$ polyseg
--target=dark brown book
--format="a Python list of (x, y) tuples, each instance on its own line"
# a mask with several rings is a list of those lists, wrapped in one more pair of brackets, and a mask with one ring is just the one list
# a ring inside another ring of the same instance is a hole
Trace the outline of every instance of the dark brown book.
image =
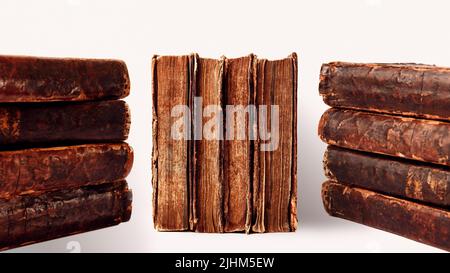
[[(267, 107), (267, 114), (258, 111), (258, 137), (254, 147), (254, 160), (252, 224), (252, 232), (284, 232), (295, 231), (297, 226), (296, 200), (296, 123), (297, 79), (297, 59), (295, 54), (285, 59), (274, 61), (262, 59), (257, 59), (255, 70), (255, 100), (258, 110), (262, 107)], [(278, 111), (278, 120), (272, 120), (273, 111)], [(278, 126), (274, 126), (273, 122), (277, 122)], [(271, 108), (276, 105), (277, 110)]]
[(349, 110), (332, 109), (326, 111), (321, 118), (319, 126), (319, 135), (323, 141), (329, 144), (351, 149), (376, 153), (394, 156), (450, 166), (450, 123), (432, 120), (418, 119)]
[(253, 80), (253, 62), (255, 57), (252, 54), (246, 57), (230, 59), (225, 59), (224, 88), (224, 105), (234, 107), (241, 107), (241, 109), (235, 108), (237, 111), (225, 111), (225, 137), (223, 162), (224, 182), (224, 215), (225, 219), (224, 228), (224, 232), (249, 232), (251, 228), (251, 182), (252, 172), (251, 168), (252, 157), (251, 142), (249, 138), (250, 119), (244, 108), (253, 103), (252, 98), (254, 98), (252, 82)]
[(118, 144), (92, 144), (71, 146), (44, 148), (37, 148), (9, 151), (0, 151), (0, 199), (10, 199), (20, 195), (28, 194), (37, 195), (43, 192), (75, 188), (83, 186), (101, 184), (124, 179), (130, 171), (133, 163), (133, 153), (131, 147), (124, 143)]
[(344, 185), (332, 182), (325, 182), (322, 187), (322, 197), (325, 209), (332, 216), (349, 220), (369, 226), (386, 231), (420, 242), (446, 250), (450, 252), (450, 212), (446, 210), (389, 196), (358, 188)]
[[(173, 114), (174, 107), (191, 107), (192, 99), (193, 79), (195, 64), (195, 56), (190, 54), (185, 56), (154, 56), (152, 61), (153, 89), (152, 93), (153, 103), (153, 149), (152, 156), (153, 214), (155, 228), (160, 231), (176, 231), (189, 230), (192, 224), (192, 206), (190, 194), (192, 190), (191, 185), (192, 156), (193, 151), (191, 143), (191, 116), (190, 111), (183, 116), (183, 112)], [(173, 138), (172, 133), (172, 127), (180, 134), (180, 138)]]
[(79, 101), (109, 99), (118, 99), (128, 96), (130, 89), (130, 82), (126, 65), (123, 61), (116, 60), (88, 59), (67, 59), (11, 56), (0, 56), (0, 103), (9, 102), (33, 102), (68, 101)]
[(406, 64), (365, 64), (334, 62), (322, 65), (319, 90), (325, 102), (332, 107), (339, 107), (421, 117), (436, 119), (450, 120), (450, 68), (444, 68), (426, 65)]
[(132, 205), (132, 194), (125, 181), (121, 182), (86, 187), (70, 190), (64, 190), (47, 193), (37, 196), (19, 196), (7, 201), (0, 200), (0, 246), (2, 250), (61, 237), (111, 226), (130, 220)]
[(126, 139), (129, 133), (130, 119), (130, 114), (127, 104), (123, 101), (111, 101), (89, 102), (66, 104), (29, 104), (17, 106), (7, 105), (0, 106), (0, 145), (24, 144), (70, 142), (111, 141), (121, 141)]
[(216, 106), (221, 107), (222, 103), (222, 84), (224, 69), (224, 59), (217, 60), (211, 59), (197, 58), (197, 66), (195, 96), (202, 99), (202, 108), (198, 104), (199, 115), (198, 120), (203, 126), (202, 135), (195, 142), (194, 155), (194, 178), (192, 181), (193, 192), (194, 218), (194, 230), (198, 232), (206, 232), (219, 233), (224, 231), (223, 199), (223, 171), (222, 167), (223, 147), (223, 141), (220, 140), (223, 135), (223, 122), (219, 119), (223, 116), (210, 108)]
[(450, 206), (450, 170), (446, 167), (430, 164), (420, 163), (415, 161), (398, 159), (396, 158), (354, 151), (329, 145), (324, 157), (324, 167), (326, 176), (332, 180), (344, 184), (354, 186), (392, 195), (401, 198), (406, 198), (441, 206)]

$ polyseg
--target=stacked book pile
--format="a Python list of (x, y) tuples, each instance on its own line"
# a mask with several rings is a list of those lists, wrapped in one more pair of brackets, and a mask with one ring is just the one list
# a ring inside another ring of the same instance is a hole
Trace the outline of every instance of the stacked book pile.
[(123, 141), (127, 139), (130, 123), (129, 109), (124, 101), (119, 100), (129, 94), (130, 86), (126, 65), (122, 61), (108, 60), (62, 59), (0, 56), (0, 249), (6, 249), (63, 236), (115, 225), (128, 220), (131, 213), (131, 193), (124, 179), (132, 168), (133, 156), (131, 148)]
[(295, 53), (285, 59), (272, 61), (257, 58), (253, 55), (237, 58), (206, 59), (194, 54), (183, 56), (154, 56), (153, 61), (153, 177), (154, 224), (158, 231), (189, 231), (214, 233), (231, 232), (285, 232), (294, 231), (297, 225), (296, 208), (296, 125), (297, 61)]
[(327, 104), (333, 107), (323, 114), (319, 127), (319, 134), (322, 140), (330, 145), (325, 153), (324, 162), (325, 173), (329, 180), (323, 184), (322, 196), (325, 207), (329, 214), (401, 235), (408, 238), (450, 251), (450, 69), (424, 65), (402, 64), (371, 64), (331, 63), (322, 65), (320, 87), (320, 93)]

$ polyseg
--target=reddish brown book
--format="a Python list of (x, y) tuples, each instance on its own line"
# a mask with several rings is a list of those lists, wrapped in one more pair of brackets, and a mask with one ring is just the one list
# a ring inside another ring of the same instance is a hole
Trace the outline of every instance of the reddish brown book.
[(0, 56), (0, 103), (9, 102), (33, 102), (68, 101), (79, 101), (107, 99), (118, 99), (128, 96), (130, 89), (130, 82), (126, 65), (123, 61), (116, 60), (88, 59), (67, 59), (11, 56)]
[[(196, 87), (195, 93), (196, 97), (201, 97), (203, 107), (198, 109), (205, 112), (205, 116), (202, 117), (200, 112), (199, 120), (204, 126), (202, 132), (201, 139), (195, 141), (195, 161), (194, 178), (192, 182), (194, 200), (192, 201), (194, 206), (194, 230), (198, 232), (210, 232), (219, 233), (224, 231), (223, 199), (223, 171), (222, 167), (223, 147), (223, 141), (220, 140), (223, 134), (222, 122), (220, 122), (221, 114), (213, 110), (209, 111), (211, 106), (222, 106), (222, 84), (224, 69), (224, 59), (219, 60), (199, 58), (197, 60)], [(212, 126), (208, 125), (210, 122)]]
[(332, 216), (338, 217), (397, 234), (404, 237), (437, 247), (445, 250), (450, 251), (450, 212), (447, 210), (429, 206), (393, 197), (358, 188), (330, 182), (325, 182), (322, 187), (322, 197), (325, 209)]
[(99, 102), (90, 102), (67, 104), (31, 104), (16, 106), (0, 106), (0, 145), (47, 143), (56, 143), (102, 141), (119, 141), (124, 140), (128, 137), (130, 122), (130, 114), (127, 104), (123, 101), (101, 101)]
[(323, 141), (329, 144), (351, 149), (383, 154), (450, 166), (450, 123), (438, 121), (403, 117), (356, 111), (335, 109), (332, 108), (325, 112), (320, 120), (319, 129), (319, 135)]
[(329, 179), (344, 184), (368, 189), (402, 198), (406, 198), (441, 206), (450, 206), (450, 170), (446, 167), (430, 164), (421, 163), (409, 160), (403, 160), (392, 157), (354, 151), (329, 145), (324, 157), (324, 163), (325, 173)]
[[(295, 231), (297, 226), (296, 207), (296, 124), (297, 78), (297, 59), (295, 54), (285, 59), (274, 61), (262, 59), (257, 59), (255, 70), (255, 101), (258, 108), (267, 107), (267, 114), (261, 115), (262, 111), (258, 112), (259, 117), (257, 126), (259, 130), (254, 149), (253, 203), (252, 216), (253, 220), (252, 231), (257, 232), (284, 232)], [(271, 120), (273, 114), (271, 106), (277, 106), (279, 114), (278, 121)], [(272, 132), (272, 122), (278, 122), (278, 132)], [(262, 135), (270, 133), (270, 138), (266, 139)], [(261, 119), (267, 119), (263, 125)]]
[[(249, 119), (247, 114), (242, 109), (237, 111), (225, 111), (225, 136), (223, 165), (224, 179), (224, 213), (225, 219), (224, 232), (249, 232), (251, 227), (251, 179), (252, 175), (251, 164), (252, 152), (249, 137)], [(244, 108), (253, 103), (252, 75), (253, 62), (255, 57), (252, 54), (246, 57), (231, 59), (225, 59), (224, 88), (224, 104), (232, 107), (241, 106)], [(243, 132), (244, 136), (239, 138), (239, 129)], [(230, 126), (233, 122), (234, 126)]]
[(130, 171), (133, 163), (133, 153), (131, 147), (124, 143), (118, 144), (93, 144), (45, 148), (34, 148), (21, 150), (7, 151), (0, 151), (0, 199), (9, 199), (21, 195), (27, 194), (37, 195), (43, 192), (82, 187), (83, 186), (101, 184), (124, 179)]
[(437, 119), (450, 120), (450, 68), (445, 68), (427, 65), (405, 64), (365, 64), (335, 62), (322, 65), (319, 90), (325, 102), (330, 106), (372, 111)]
[(131, 213), (132, 194), (125, 181), (69, 190), (63, 190), (47, 193), (37, 196), (19, 196), (7, 201), (0, 200), (0, 247), (2, 250), (70, 235), (116, 225), (129, 220)]
[[(183, 126), (183, 116), (172, 116), (174, 107), (180, 106), (191, 107), (193, 78), (195, 65), (195, 55), (187, 56), (154, 56), (152, 61), (153, 87), (152, 95), (153, 99), (153, 136), (152, 177), (154, 210), (153, 214), (155, 229), (162, 231), (178, 231), (190, 229), (191, 212), (192, 208), (190, 193), (192, 162), (192, 147), (191, 142), (187, 137), (191, 135), (190, 122)], [(180, 135), (186, 134), (184, 138), (174, 139), (171, 131), (173, 126), (177, 127), (176, 132), (180, 132)], [(190, 119), (190, 113), (185, 113), (184, 118)]]

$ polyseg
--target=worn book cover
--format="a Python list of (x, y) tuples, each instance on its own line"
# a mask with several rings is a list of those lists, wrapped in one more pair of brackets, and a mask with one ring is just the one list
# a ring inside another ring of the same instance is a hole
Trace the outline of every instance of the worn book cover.
[(0, 56), (0, 103), (9, 102), (43, 102), (66, 101), (78, 101), (97, 100), (118, 99), (126, 97), (129, 93), (130, 89), (130, 81), (126, 64), (119, 60), (52, 58), (9, 56)]
[(0, 249), (2, 250), (70, 235), (116, 225), (130, 219), (132, 207), (132, 194), (124, 180), (119, 182), (45, 193), (37, 196), (18, 196), (10, 200), (0, 200), (0, 236)]
[(325, 102), (332, 107), (339, 107), (404, 115), (422, 117), (432, 119), (450, 120), (450, 68), (437, 67), (429, 65), (407, 64), (365, 64), (338, 62), (334, 62), (323, 65), (321, 70), (319, 90)]
[(296, 175), (296, 131), (297, 77), (297, 58), (295, 53), (285, 59), (273, 61), (262, 59), (255, 60), (255, 84), (255, 103), (258, 107), (257, 136), (254, 147), (253, 172), (253, 185), (252, 232), (287, 232), (296, 230), (297, 224), (296, 202), (297, 198)]
[(433, 164), (421, 163), (416, 161), (408, 160), (345, 149), (334, 146), (328, 146), (324, 156), (324, 167), (326, 176), (330, 179), (339, 183), (368, 189), (402, 198), (412, 199), (418, 201), (446, 207), (450, 205), (450, 170), (446, 167)]
[(76, 143), (98, 141), (121, 141), (127, 139), (130, 126), (130, 112), (127, 104), (123, 101), (118, 100), (116, 101), (106, 101), (75, 103), (67, 103), (12, 105), (0, 105), (0, 146), (11, 145), (51, 144), (60, 143)]
[(98, 144), (89, 144), (68, 146), (41, 148), (33, 148), (9, 151), (0, 151), (0, 199), (10, 199), (20, 195), (38, 195), (44, 192), (82, 187), (83, 186), (107, 183), (124, 179), (130, 171), (133, 163), (133, 152), (130, 146), (125, 143)]
[(329, 144), (351, 149), (376, 153), (444, 165), (450, 167), (450, 123), (439, 121), (413, 118), (349, 110), (345, 110), (332, 108), (328, 110), (323, 114), (319, 124), (319, 135), (323, 141)]
[(450, 212), (444, 209), (393, 197), (355, 187), (339, 184), (329, 180), (322, 185), (322, 197), (324, 206), (327, 212), (332, 216), (338, 217), (397, 234), (404, 237), (437, 247), (445, 250), (450, 251)]

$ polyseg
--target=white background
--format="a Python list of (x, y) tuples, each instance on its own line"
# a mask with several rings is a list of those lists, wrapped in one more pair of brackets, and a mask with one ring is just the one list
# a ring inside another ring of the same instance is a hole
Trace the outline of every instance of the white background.
[[(0, 54), (29, 55), (64, 57), (118, 58), (127, 61), (132, 83), (132, 93), (127, 99), (132, 111), (132, 126), (129, 142), (135, 149), (134, 167), (127, 180), (134, 191), (134, 208), (131, 221), (115, 227), (64, 238), (17, 249), (13, 251), (40, 252), (68, 252), (67, 245), (79, 244), (81, 252), (266, 252), (381, 251), (392, 252), (401, 251), (414, 252), (439, 250), (391, 234), (327, 216), (322, 208), (320, 189), (324, 179), (321, 162), (325, 147), (317, 136), (317, 124), (321, 114), (326, 108), (318, 94), (319, 69), (322, 63), (336, 60), (362, 62), (417, 62), (450, 66), (449, 1), (403, 1), (371, 0), (349, 1), (199, 1), (95, 1), (91, 0), (25, 1), (0, 1)], [(153, 228), (151, 209), (151, 88), (150, 60), (153, 54), (184, 54), (194, 52), (206, 57), (218, 57), (222, 55), (232, 57), (254, 53), (265, 58), (282, 58), (295, 51), (299, 56), (299, 229), (296, 233), (252, 235), (232, 234), (158, 233)]]

